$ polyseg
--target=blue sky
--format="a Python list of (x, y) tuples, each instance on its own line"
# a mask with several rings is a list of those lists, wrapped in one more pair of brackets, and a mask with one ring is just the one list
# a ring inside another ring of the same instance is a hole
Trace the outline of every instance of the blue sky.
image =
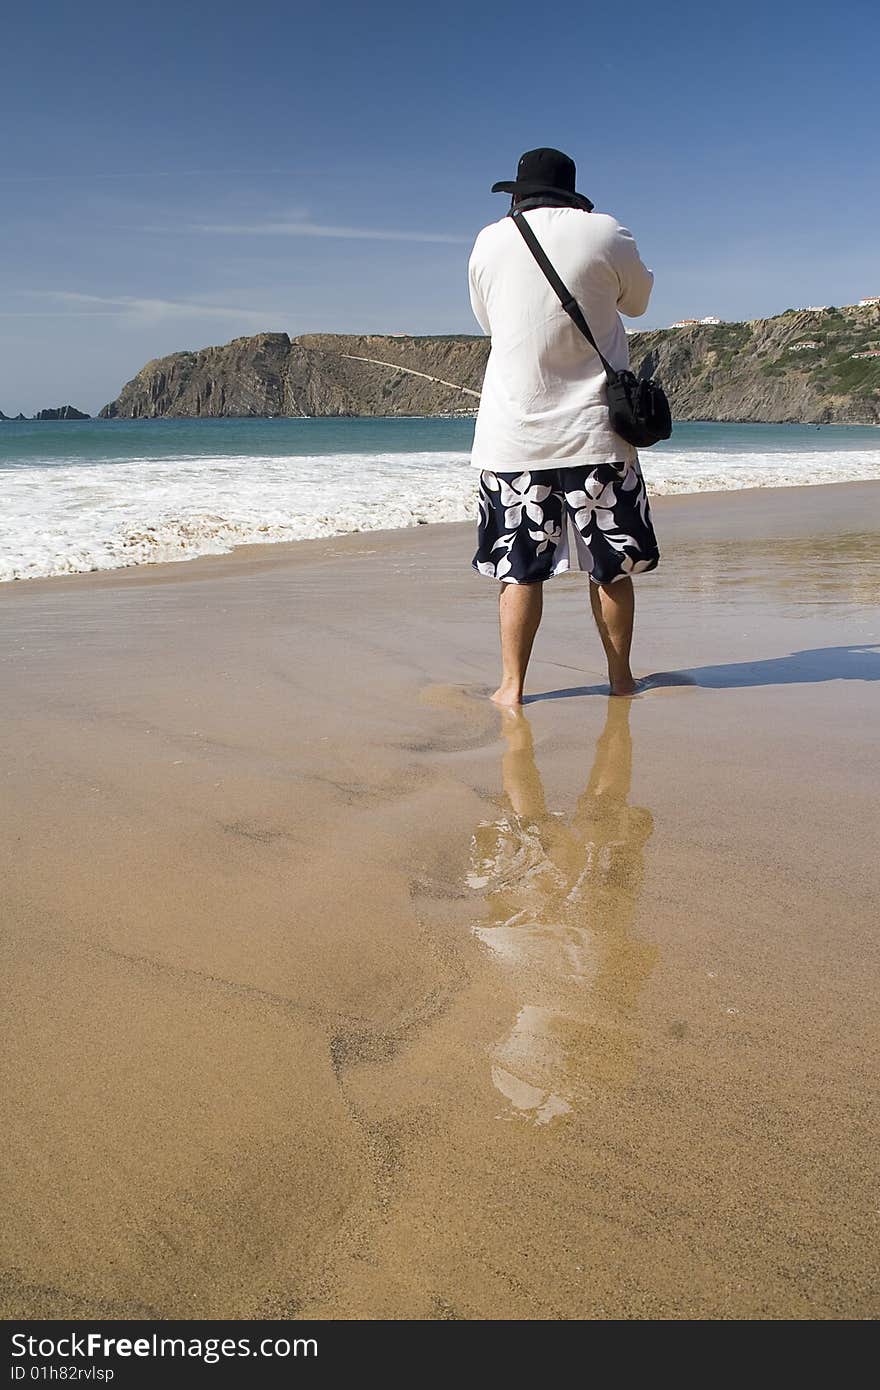
[(880, 12), (873, 0), (736, 5), (567, 3), (315, 4), (205, 0), (65, 4), (45, 0), (6, 12), (0, 93), (2, 220), (0, 256), (0, 409), (11, 414), (69, 402), (94, 412), (151, 357), (259, 331), (476, 332), (467, 300), (464, 268), (475, 233), (507, 208), (490, 183), (513, 175), (521, 150), (549, 143), (576, 157), (581, 190), (632, 229), (657, 283), (644, 326), (661, 326), (680, 316), (758, 317), (796, 305), (846, 303), (880, 290), (876, 86)]

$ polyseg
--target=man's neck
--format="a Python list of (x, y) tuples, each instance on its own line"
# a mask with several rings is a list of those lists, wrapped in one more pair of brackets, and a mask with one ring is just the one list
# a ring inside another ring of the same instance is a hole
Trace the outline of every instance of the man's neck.
[(540, 207), (575, 208), (579, 205), (562, 193), (558, 195), (549, 194), (545, 195), (537, 195), (518, 200), (513, 204), (508, 215), (518, 212)]

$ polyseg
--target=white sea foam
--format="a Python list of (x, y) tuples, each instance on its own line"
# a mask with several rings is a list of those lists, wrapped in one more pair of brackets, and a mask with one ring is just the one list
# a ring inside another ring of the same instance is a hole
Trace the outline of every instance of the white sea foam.
[[(127, 457), (93, 463), (54, 459), (51, 464), (22, 462), (2, 470), (3, 508), (0, 520), (0, 580), (29, 578), (181, 560), (227, 552), (237, 545), (288, 541), (475, 517), (477, 475), (462, 452), (432, 452), (273, 456), (243, 454), (232, 456), (181, 455), (163, 459)], [(650, 491), (657, 494), (820, 483), (880, 478), (880, 449), (753, 453), (666, 448), (643, 454), (642, 465)]]
[(641, 453), (641, 464), (649, 492), (658, 495), (712, 491), (727, 491), (745, 488), (799, 486), (880, 479), (880, 438), (876, 450), (785, 451), (778, 449), (762, 452), (730, 451), (662, 448)]
[(138, 458), (92, 464), (20, 465), (3, 472), (3, 511), (0, 520), (0, 581), (182, 560), (227, 552), (237, 545), (287, 541), (469, 518), (476, 510), (476, 475), (460, 454), (411, 454), (268, 457), (258, 456), (189, 456), (168, 460)]

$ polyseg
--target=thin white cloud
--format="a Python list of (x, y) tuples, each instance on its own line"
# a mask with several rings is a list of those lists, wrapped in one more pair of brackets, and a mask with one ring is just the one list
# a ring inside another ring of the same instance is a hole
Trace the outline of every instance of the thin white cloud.
[[(145, 180), (199, 177), (221, 177), (225, 180), (232, 176), (250, 176), (275, 175), (290, 172), (282, 168), (242, 168), (236, 169), (224, 168), (140, 171), (88, 172), (88, 182), (101, 181), (121, 181), (140, 182)], [(82, 171), (69, 172), (59, 171), (47, 174), (20, 174), (13, 172), (0, 172), (0, 180), (3, 184), (12, 183), (53, 183), (62, 180), (73, 180), (82, 181)]]
[(121, 310), (75, 311), (10, 311), (2, 310), (0, 314), (0, 318), (29, 319), (35, 318), (56, 320), (60, 317), (68, 318), (73, 317), (120, 317)]
[[(31, 291), (34, 296), (55, 300), (64, 309), (59, 309), (60, 314), (72, 316), (123, 316), (138, 320), (155, 322), (171, 319), (188, 319), (205, 318), (254, 320), (264, 323), (278, 314), (278, 310), (257, 309), (211, 304), (195, 301), (184, 301), (128, 296), (99, 296), (69, 291)], [(3, 316), (16, 317), (41, 317), (49, 315), (27, 313), (13, 314)]]
[(295, 236), (321, 238), (334, 238), (423, 243), (463, 244), (469, 242), (471, 238), (440, 232), (423, 232), (394, 229), (377, 229), (319, 224), (302, 220), (240, 224), (197, 224), (190, 226), (188, 230), (200, 233), (242, 236)]

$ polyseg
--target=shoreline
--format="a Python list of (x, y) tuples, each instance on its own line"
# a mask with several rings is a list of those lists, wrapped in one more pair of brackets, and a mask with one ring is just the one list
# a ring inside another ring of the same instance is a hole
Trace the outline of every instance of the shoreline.
[[(104, 416), (99, 413), (85, 416), (82, 420), (63, 418), (41, 420), (35, 417), (0, 417), (0, 424), (68, 424), (101, 422), (132, 423), (151, 423), (159, 421), (177, 421), (216, 420), (246, 422), (256, 420), (384, 420), (476, 419), (475, 409), (442, 412), (426, 415), (311, 415), (294, 416), (274, 415), (250, 416), (202, 416), (180, 415), (145, 416)], [(880, 429), (880, 421), (873, 419), (861, 421), (813, 420), (760, 420), (741, 418), (695, 417), (675, 416), (676, 423), (718, 425), (729, 424), (738, 426), (753, 425), (773, 428), (786, 426), (822, 429)]]
[[(0, 594), (11, 588), (76, 581), (145, 572), (152, 574), (160, 570), (233, 560), (237, 557), (250, 558), (265, 551), (297, 552), (302, 547), (323, 547), (348, 541), (357, 546), (366, 538), (373, 538), (381, 545), (391, 544), (394, 538), (414, 532), (431, 532), (457, 529), (471, 533), (475, 530), (475, 519), (439, 522), (422, 522), (395, 528), (354, 530), (321, 537), (306, 537), (295, 540), (268, 540), (261, 542), (244, 542), (225, 551), (188, 555), (175, 560), (149, 561), (100, 569), (66, 572), (0, 581)], [(720, 496), (744, 498), (747, 504), (759, 498), (766, 499), (769, 507), (784, 526), (781, 502), (800, 492), (824, 491), (827, 496), (857, 488), (880, 489), (879, 478), (808, 484), (799, 483), (778, 487), (749, 487), (656, 494), (649, 491), (649, 502), (657, 518), (672, 504), (696, 504), (701, 499), (715, 500)]]

